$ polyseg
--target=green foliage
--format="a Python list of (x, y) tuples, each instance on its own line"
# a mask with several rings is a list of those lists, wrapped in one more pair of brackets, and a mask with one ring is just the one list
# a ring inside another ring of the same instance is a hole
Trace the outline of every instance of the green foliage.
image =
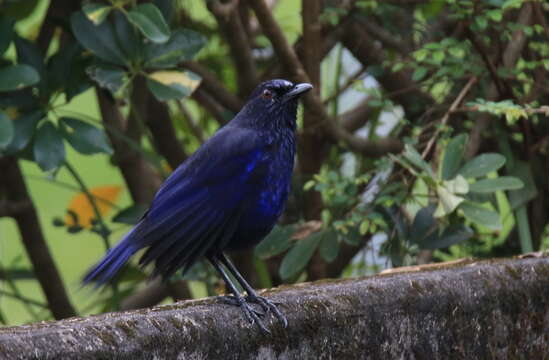
[(0, 76), (3, 80), (0, 86), (0, 91), (9, 91), (16, 90), (32, 85), (36, 84), (39, 80), (40, 76), (33, 67), (26, 65), (13, 65), (0, 68)]
[(75, 150), (83, 154), (88, 154), (103, 153), (112, 154), (112, 149), (108, 143), (106, 136), (101, 130), (94, 126), (83, 121), (73, 118), (63, 117), (59, 119), (59, 126), (63, 136), (71, 145)]
[(121, 210), (116, 214), (114, 216), (112, 220), (113, 222), (131, 225), (136, 225), (144, 215), (148, 208), (141, 204), (135, 204)]
[[(88, 68), (87, 72), (99, 85), (109, 90), (114, 96), (123, 89), (131, 88), (134, 78), (141, 75), (146, 76), (149, 89), (159, 101), (178, 100), (189, 96), (200, 83), (200, 77), (192, 72), (176, 69), (178, 64), (186, 60), (192, 59), (205, 44), (205, 39), (198, 33), (185, 29), (170, 30), (160, 10), (153, 3), (143, 3), (130, 10), (92, 7), (91, 10), (87, 8), (72, 15), (71, 20), (72, 30), (80, 43), (106, 64), (98, 63)], [(156, 69), (164, 69), (164, 71), (153, 71)]]
[(506, 160), (504, 156), (500, 154), (490, 153), (486, 153), (477, 156), (462, 166), (458, 173), (464, 177), (469, 178), (478, 178), (486, 175), (499, 169), (504, 165)]
[(403, 154), (399, 156), (393, 156), (395, 160), (417, 177), (423, 180), (438, 199), (438, 206), (433, 215), (437, 218), (444, 218), (458, 210), (469, 220), (477, 224), (495, 230), (501, 229), (502, 225), (498, 213), (485, 207), (480, 203), (466, 196), (471, 193), (492, 193), (505, 190), (517, 190), (524, 186), (523, 182), (516, 177), (508, 176), (493, 178), (477, 179), (497, 170), (503, 166), (506, 158), (499, 154), (486, 154), (480, 155), (466, 163), (460, 168), (463, 162), (464, 150), (467, 138), (463, 135), (458, 135), (450, 140), (444, 152), (440, 177), (435, 177), (430, 167), (412, 147), (408, 146)]
[(289, 279), (295, 277), (300, 274), (308, 263), (310, 259), (325, 235), (326, 235), (326, 231), (320, 231), (314, 233), (303, 239), (297, 241), (295, 245), (290, 250), (283, 259), (279, 270), (279, 274), (282, 279)]
[(56, 169), (62, 164), (65, 159), (66, 154), (62, 136), (61, 135), (55, 125), (51, 121), (47, 120), (38, 127), (36, 135), (36, 140), (33, 148), (35, 160), (42, 170), (47, 171)]
[(4, 149), (6, 146), (10, 144), (14, 135), (14, 127), (11, 121), (10, 120), (4, 113), (0, 112), (0, 149)]
[(295, 227), (290, 225), (291, 226), (276, 226), (255, 249), (255, 255), (262, 259), (266, 259), (277, 255), (287, 250), (291, 245), (290, 238), (294, 231)]
[(140, 30), (144, 36), (154, 43), (165, 43), (170, 37), (170, 30), (160, 10), (153, 3), (145, 3), (136, 6), (127, 13), (128, 20)]
[[(529, 111), (532, 111), (532, 107), (516, 105), (512, 100), (505, 100), (497, 102), (487, 101), (480, 99), (470, 103), (467, 105), (481, 112), (486, 112), (498, 116), (504, 116), (509, 125), (514, 125), (520, 118), (528, 118)], [(538, 109), (547, 116), (549, 116), (549, 107), (548, 106)]]

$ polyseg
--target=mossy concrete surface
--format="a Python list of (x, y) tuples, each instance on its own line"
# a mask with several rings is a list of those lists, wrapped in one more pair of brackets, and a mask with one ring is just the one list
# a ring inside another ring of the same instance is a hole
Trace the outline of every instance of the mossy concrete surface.
[(184, 302), (147, 309), (0, 329), (0, 359), (321, 359), (549, 359), (549, 257), (533, 258), (483, 261), (413, 272), (382, 275), (356, 279), (331, 280), (280, 287), (263, 294), (276, 302), (287, 316), (290, 325), (284, 329), (276, 319), (265, 319), (272, 335), (262, 334), (257, 327), (248, 323), (238, 309), (222, 303), (216, 298)]

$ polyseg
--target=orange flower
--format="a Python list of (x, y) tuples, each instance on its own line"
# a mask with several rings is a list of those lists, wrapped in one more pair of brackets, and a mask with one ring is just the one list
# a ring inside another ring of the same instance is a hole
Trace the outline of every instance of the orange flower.
[[(85, 193), (80, 192), (72, 198), (67, 209), (69, 213), (66, 216), (65, 221), (68, 226), (78, 225), (84, 228), (91, 228), (92, 222), (96, 217), (92, 206)], [(99, 213), (104, 216), (112, 209), (113, 205), (117, 200), (122, 188), (117, 185), (109, 185), (105, 186), (100, 186), (89, 189), (91, 194), (95, 198)], [(76, 223), (74, 218), (69, 212), (76, 214), (78, 223)]]

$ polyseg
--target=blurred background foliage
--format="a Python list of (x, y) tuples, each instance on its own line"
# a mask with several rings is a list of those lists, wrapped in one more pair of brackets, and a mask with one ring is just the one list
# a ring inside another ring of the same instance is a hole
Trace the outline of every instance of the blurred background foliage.
[(80, 288), (81, 275), (140, 218), (164, 178), (205, 140), (237, 112), (252, 89), (262, 80), (280, 78), (314, 83), (316, 92), (307, 95), (299, 115), (298, 154), (292, 194), (279, 224), (256, 249), (232, 256), (243, 274), (258, 288), (307, 280), (373, 274), (387, 268), (472, 257), (510, 256), (549, 248), (549, 133), (548, 129), (549, 5), (543, 1), (505, 0), (332, 1), (328, 0), (219, 0), (91, 1), (3, 0), (0, 7), (0, 324), (16, 324), (121, 309), (138, 308), (175, 300), (219, 294), (225, 291), (211, 269), (202, 263), (164, 283), (155, 278), (147, 281), (149, 270), (129, 264), (113, 285), (96, 293)]

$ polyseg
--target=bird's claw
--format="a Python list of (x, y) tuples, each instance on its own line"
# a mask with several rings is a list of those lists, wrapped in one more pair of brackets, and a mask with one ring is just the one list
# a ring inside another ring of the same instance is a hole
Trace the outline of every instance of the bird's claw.
[(273, 301), (261, 296), (255, 295), (248, 295), (245, 299), (249, 302), (258, 304), (263, 309), (264, 313), (272, 312), (278, 320), (282, 322), (284, 328), (287, 328), (288, 322), (286, 318), (278, 308)]
[[(240, 307), (242, 307), (245, 302), (246, 299), (242, 298), (237, 298), (233, 296), (229, 295), (221, 297), (221, 300), (225, 303), (229, 305)], [(250, 306), (248, 306), (248, 310), (252, 312), (256, 315), (259, 316), (263, 316), (265, 315), (265, 311), (262, 312), (262, 311), (257, 310)], [(264, 310), (263, 307), (261, 308)]]
[(247, 302), (245, 298), (239, 298), (232, 296), (222, 296), (222, 301), (230, 305), (237, 306), (241, 308), (247, 320), (252, 324), (256, 323), (264, 333), (271, 334), (271, 333), (263, 323), (259, 316), (263, 316), (265, 313), (256, 310)]

